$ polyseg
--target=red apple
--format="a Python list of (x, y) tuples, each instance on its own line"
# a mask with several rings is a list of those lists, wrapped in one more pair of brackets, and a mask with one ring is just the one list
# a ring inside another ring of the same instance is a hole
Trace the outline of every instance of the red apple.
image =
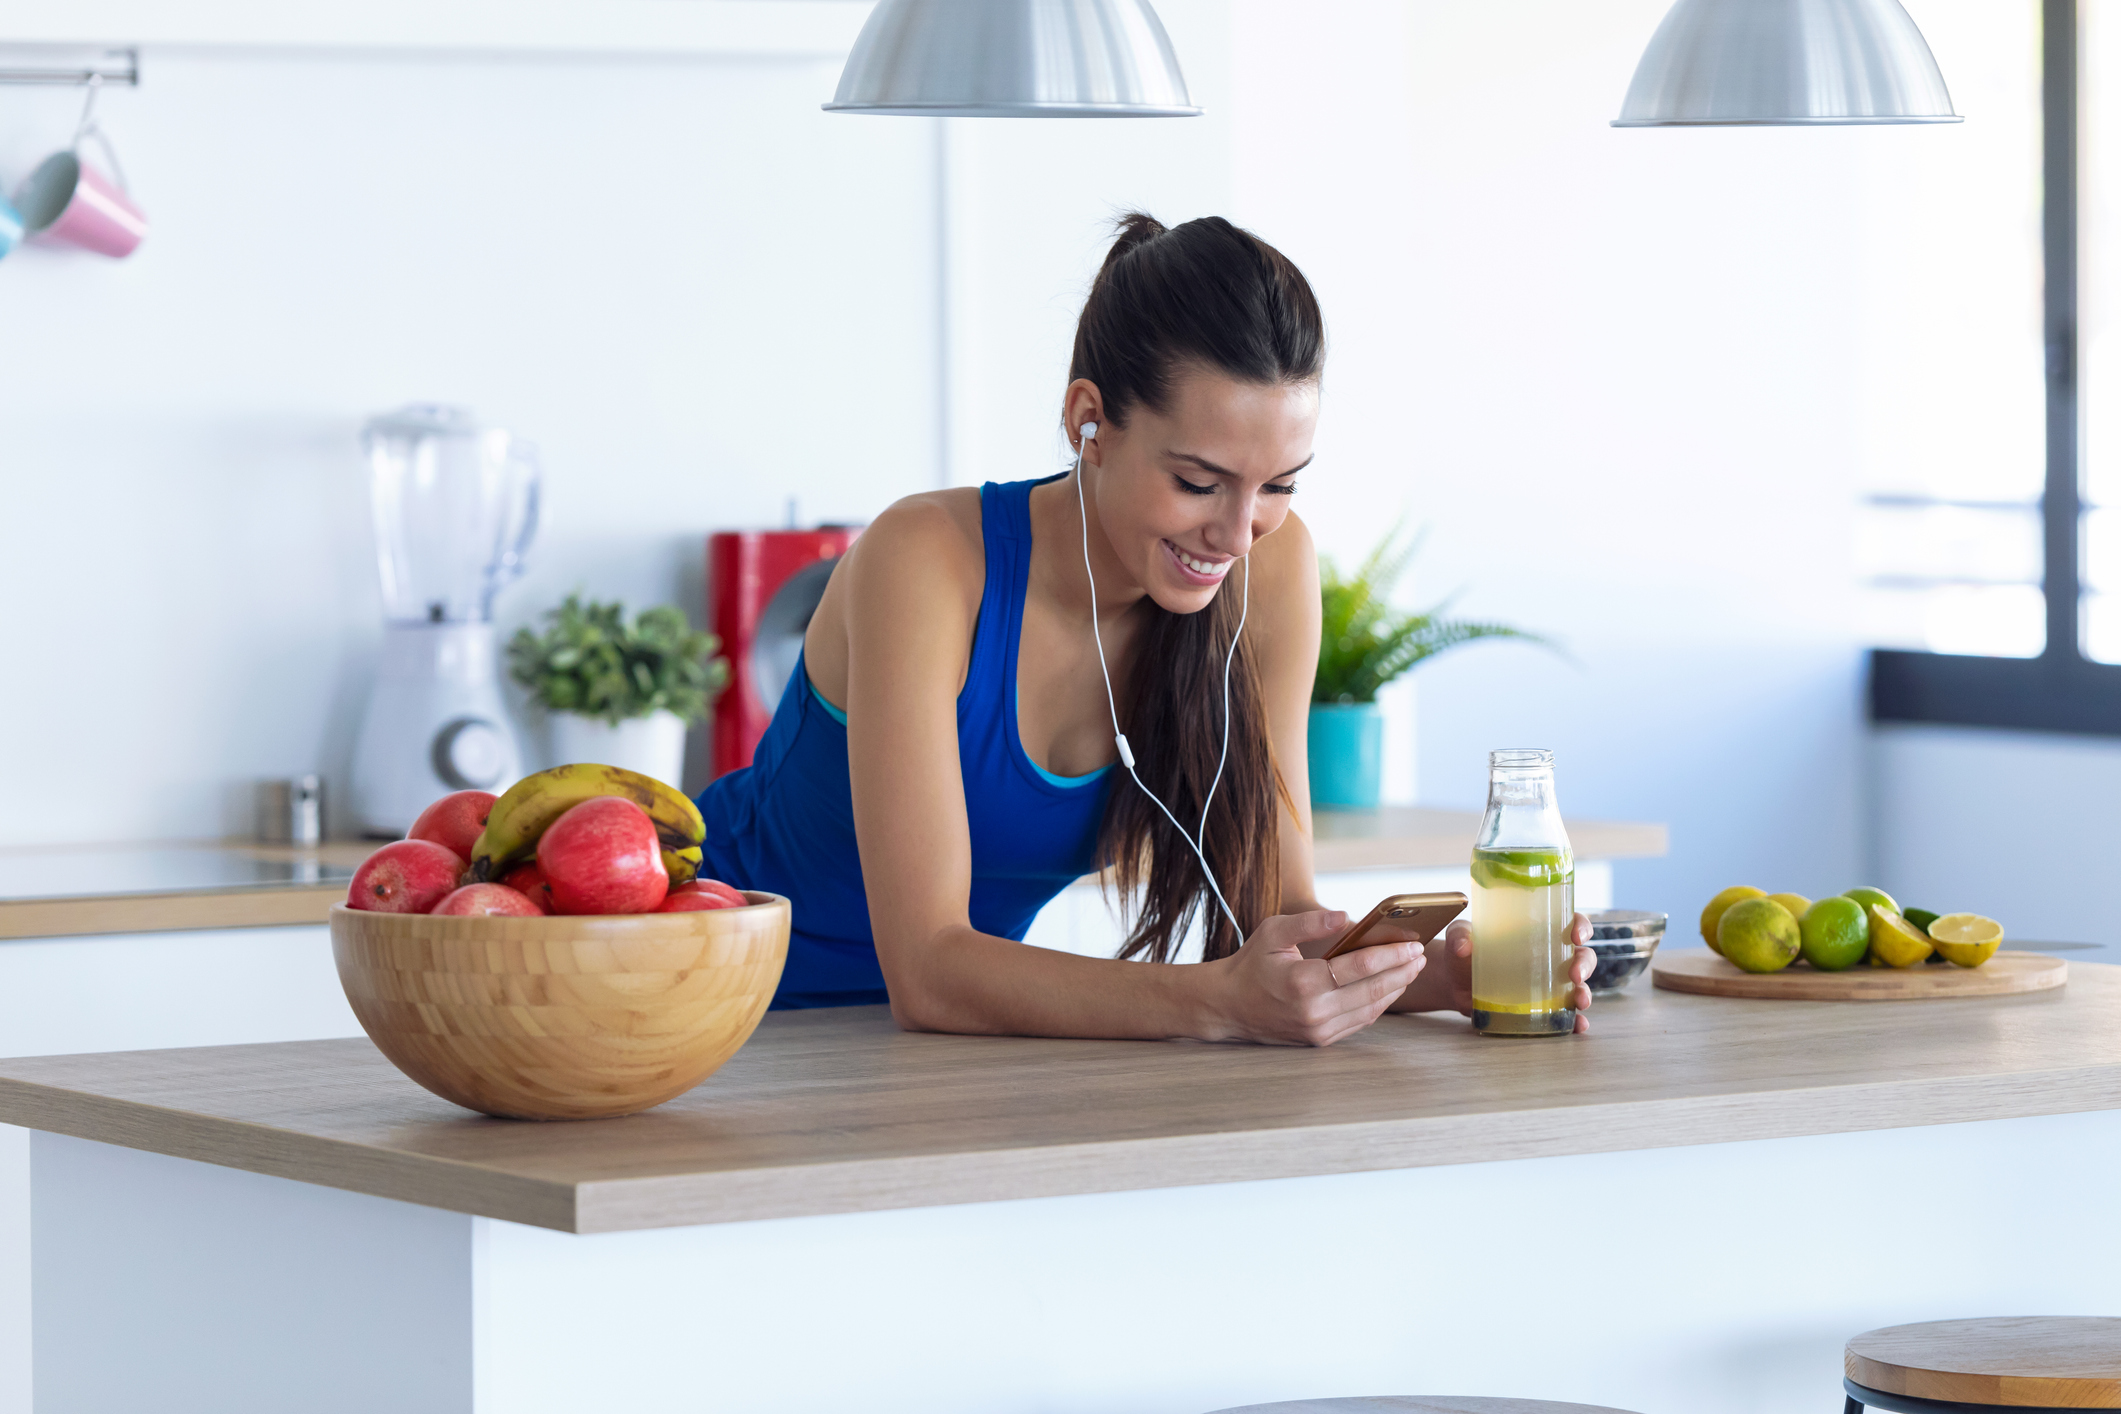
[(556, 911), (549, 886), (536, 863), (529, 861), (508, 871), (498, 882), (526, 896), (543, 912), (548, 914)]
[(736, 906), (723, 896), (703, 891), (674, 890), (654, 911), (661, 913), (719, 910)]
[(463, 916), (543, 916), (545, 912), (535, 901), (514, 889), (497, 883), (480, 883), (459, 888), (442, 899), (431, 911), (436, 915)]
[(655, 826), (644, 811), (628, 799), (598, 796), (570, 808), (548, 827), (537, 845), (536, 858), (559, 914), (634, 914), (654, 911), (668, 893), (668, 879)]
[(362, 863), (350, 882), (347, 904), (351, 909), (392, 913), (426, 913), (457, 888), (458, 879), (467, 866), (464, 860), (448, 849), (432, 841), (408, 839), (383, 846)]
[(724, 906), (733, 907), (749, 906), (750, 902), (742, 893), (729, 885), (713, 879), (697, 878), (684, 884), (672, 887), (671, 896), (695, 893), (720, 898)]
[(483, 830), (497, 797), (485, 791), (465, 790), (442, 797), (428, 806), (415, 821), (406, 838), (434, 842), (467, 860), (472, 857), (477, 839)]

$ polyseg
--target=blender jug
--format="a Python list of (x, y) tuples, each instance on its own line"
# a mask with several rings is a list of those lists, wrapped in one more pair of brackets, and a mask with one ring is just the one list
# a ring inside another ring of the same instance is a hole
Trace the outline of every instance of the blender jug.
[(536, 529), (539, 475), (534, 448), (504, 431), (483, 427), (464, 409), (419, 404), (373, 419), (363, 430), (386, 624), (378, 677), (356, 744), (350, 795), (361, 829), (367, 834), (401, 836), (425, 806), (447, 792), (466, 789), (501, 791), (521, 775), (521, 751), (502, 698), (491, 612), (495, 594), (521, 573), (524, 551)]

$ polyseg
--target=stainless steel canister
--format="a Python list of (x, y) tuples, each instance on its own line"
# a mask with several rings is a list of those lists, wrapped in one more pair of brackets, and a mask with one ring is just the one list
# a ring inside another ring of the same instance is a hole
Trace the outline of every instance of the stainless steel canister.
[(289, 779), (262, 781), (258, 783), (256, 805), (256, 834), (260, 842), (304, 846), (320, 844), (323, 838), (324, 804), (324, 785), (321, 776), (311, 774)]

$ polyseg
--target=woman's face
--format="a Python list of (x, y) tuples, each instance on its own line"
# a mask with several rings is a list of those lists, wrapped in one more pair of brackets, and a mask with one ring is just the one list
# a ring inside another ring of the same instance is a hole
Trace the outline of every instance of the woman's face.
[[(1087, 457), (1097, 470), (1085, 483), (1094, 498), (1094, 513), (1115, 555), (1141, 589), (1168, 611), (1187, 615), (1205, 608), (1253, 542), (1279, 528), (1289, 511), (1297, 473), (1311, 459), (1319, 397), (1317, 384), (1265, 385), (1242, 382), (1218, 373), (1193, 371), (1176, 380), (1168, 408), (1162, 413), (1138, 405), (1124, 427), (1102, 425)], [(1093, 388), (1080, 382), (1071, 389), (1070, 413), (1077, 411), (1076, 390)]]

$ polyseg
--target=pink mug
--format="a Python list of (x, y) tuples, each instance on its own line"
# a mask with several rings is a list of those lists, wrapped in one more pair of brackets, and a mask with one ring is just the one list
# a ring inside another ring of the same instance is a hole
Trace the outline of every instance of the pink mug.
[(147, 231), (146, 217), (126, 192), (82, 159), (77, 149), (55, 153), (40, 164), (18, 189), (13, 199), (30, 239), (43, 243), (69, 244), (115, 258), (125, 257), (137, 248)]

